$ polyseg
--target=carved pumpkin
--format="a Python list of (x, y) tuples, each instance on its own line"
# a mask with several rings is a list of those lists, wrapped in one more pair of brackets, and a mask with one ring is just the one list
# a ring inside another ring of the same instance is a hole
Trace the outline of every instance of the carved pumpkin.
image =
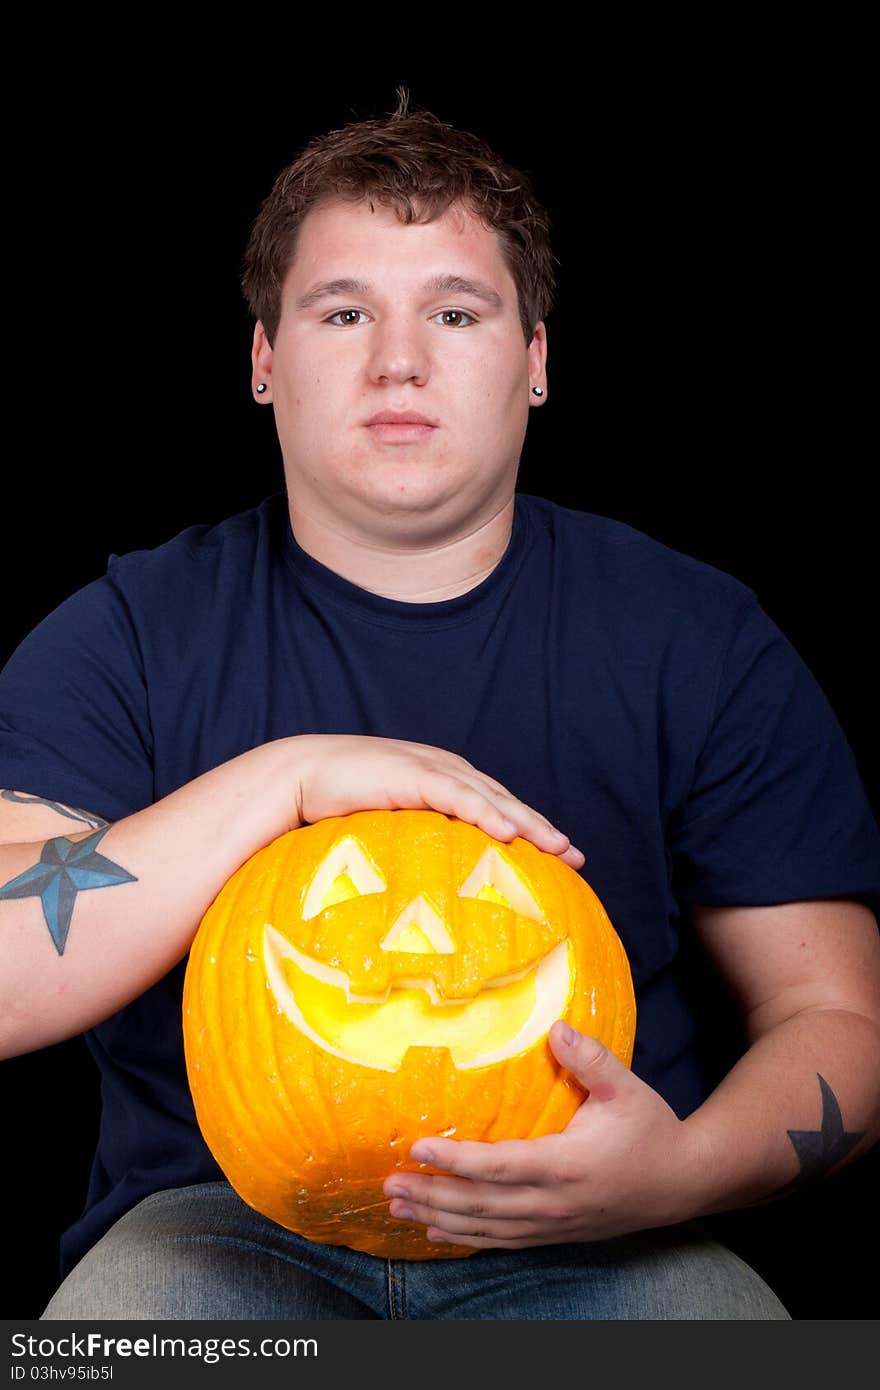
[(600, 1039), (629, 1066), (635, 1032), (635, 1003), (626, 953), (596, 894), (574, 870), (522, 838), (504, 844), (465, 822), (429, 810), (364, 811), (328, 819), (283, 835), (249, 859), (226, 883), (205, 915), (191, 949), (184, 985), (184, 1044), (191, 1091), (202, 1135), (235, 1191), (254, 1209), (313, 1241), (345, 1245), (376, 1255), (413, 1259), (472, 1254), (471, 1247), (431, 1245), (421, 1225), (391, 1218), (381, 1184), (393, 1169), (419, 1169), (407, 1152), (416, 1139), (434, 1134), (488, 1141), (561, 1131), (584, 1098), (582, 1087), (553, 1057), (546, 1035), (557, 1017)]

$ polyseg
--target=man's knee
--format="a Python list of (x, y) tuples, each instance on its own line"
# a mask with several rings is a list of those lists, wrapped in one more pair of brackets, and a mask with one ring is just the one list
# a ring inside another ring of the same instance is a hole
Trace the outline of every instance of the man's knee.
[(173, 1318), (189, 1316), (181, 1310), (187, 1274), (198, 1277), (191, 1249), (177, 1246), (167, 1212), (157, 1200), (166, 1194), (157, 1193), (147, 1198), (118, 1220), (69, 1273), (50, 1300), (41, 1316), (45, 1320)]
[(359, 1299), (296, 1258), (293, 1248), (298, 1239), (250, 1209), (226, 1183), (210, 1183), (153, 1193), (118, 1220), (67, 1276), (42, 1313), (43, 1320), (134, 1319), (181, 1320), (362, 1318), (376, 1316)]

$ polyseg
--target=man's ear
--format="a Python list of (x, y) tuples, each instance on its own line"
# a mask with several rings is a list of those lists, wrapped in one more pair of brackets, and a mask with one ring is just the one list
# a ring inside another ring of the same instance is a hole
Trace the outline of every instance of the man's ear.
[(547, 385), (546, 369), (547, 353), (547, 337), (546, 326), (543, 320), (539, 320), (535, 328), (534, 334), (528, 349), (528, 370), (530, 387), (541, 386), (546, 399)]
[[(273, 351), (261, 321), (257, 320), (254, 331), (251, 357), (252, 361), (252, 392), (257, 400), (264, 402), (271, 398)], [(257, 389), (260, 385), (268, 388), (258, 393)]]

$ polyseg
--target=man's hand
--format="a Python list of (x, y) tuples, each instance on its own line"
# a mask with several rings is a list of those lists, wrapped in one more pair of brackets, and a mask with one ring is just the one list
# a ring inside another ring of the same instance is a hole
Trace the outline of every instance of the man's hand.
[(463, 757), (433, 746), (387, 738), (353, 735), (307, 735), (297, 741), (302, 745), (302, 768), (296, 791), (296, 807), (301, 824), (367, 809), (433, 809), (476, 825), (498, 840), (509, 841), (520, 835), (544, 851), (555, 854), (575, 870), (584, 866), (584, 855), (542, 815), (518, 799), (501, 784), (477, 770)]
[(554, 1055), (590, 1093), (562, 1133), (533, 1139), (486, 1143), (437, 1138), (420, 1139), (410, 1150), (410, 1158), (446, 1170), (443, 1174), (395, 1173), (383, 1183), (392, 1216), (426, 1223), (428, 1239), (476, 1247), (516, 1248), (551, 1243), (599, 1240), (688, 1219), (693, 1213), (700, 1161), (689, 1129), (654, 1090), (638, 1078), (599, 1042), (557, 1021), (549, 1034)]

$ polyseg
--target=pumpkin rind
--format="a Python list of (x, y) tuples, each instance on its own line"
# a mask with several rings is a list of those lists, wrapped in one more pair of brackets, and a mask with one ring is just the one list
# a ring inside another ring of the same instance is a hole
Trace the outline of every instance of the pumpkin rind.
[[(534, 1137), (562, 1130), (585, 1097), (580, 1084), (555, 1060), (544, 1032), (535, 1043), (494, 1064), (456, 1067), (446, 1046), (409, 1046), (397, 1071), (360, 1063), (316, 1043), (291, 1021), (271, 987), (266, 968), (266, 924), (329, 974), (343, 971), (355, 996), (378, 998), (429, 970), (438, 996), (465, 1003), (485, 985), (535, 966), (566, 939), (575, 974), (564, 1009), (556, 1015), (601, 1041), (629, 1066), (635, 1034), (635, 1002), (627, 955), (597, 895), (577, 872), (522, 838), (500, 843), (467, 823), (429, 810), (362, 811), (321, 821), (283, 835), (250, 858), (224, 885), (205, 914), (190, 950), (183, 995), (183, 1032), (187, 1071), (198, 1123), (212, 1154), (239, 1196), (262, 1214), (315, 1242), (341, 1244), (382, 1257), (421, 1259), (473, 1254), (471, 1247), (431, 1244), (421, 1225), (391, 1218), (381, 1183), (394, 1170), (420, 1169), (407, 1155), (415, 1139), (435, 1134), (484, 1141)], [(303, 916), (310, 884), (335, 845), (347, 836), (361, 846), (388, 886)], [(459, 889), (491, 846), (531, 891), (544, 921), (533, 920), (498, 902), (459, 897)], [(421, 893), (447, 929), (455, 950), (413, 952), (379, 946), (408, 903)]]

